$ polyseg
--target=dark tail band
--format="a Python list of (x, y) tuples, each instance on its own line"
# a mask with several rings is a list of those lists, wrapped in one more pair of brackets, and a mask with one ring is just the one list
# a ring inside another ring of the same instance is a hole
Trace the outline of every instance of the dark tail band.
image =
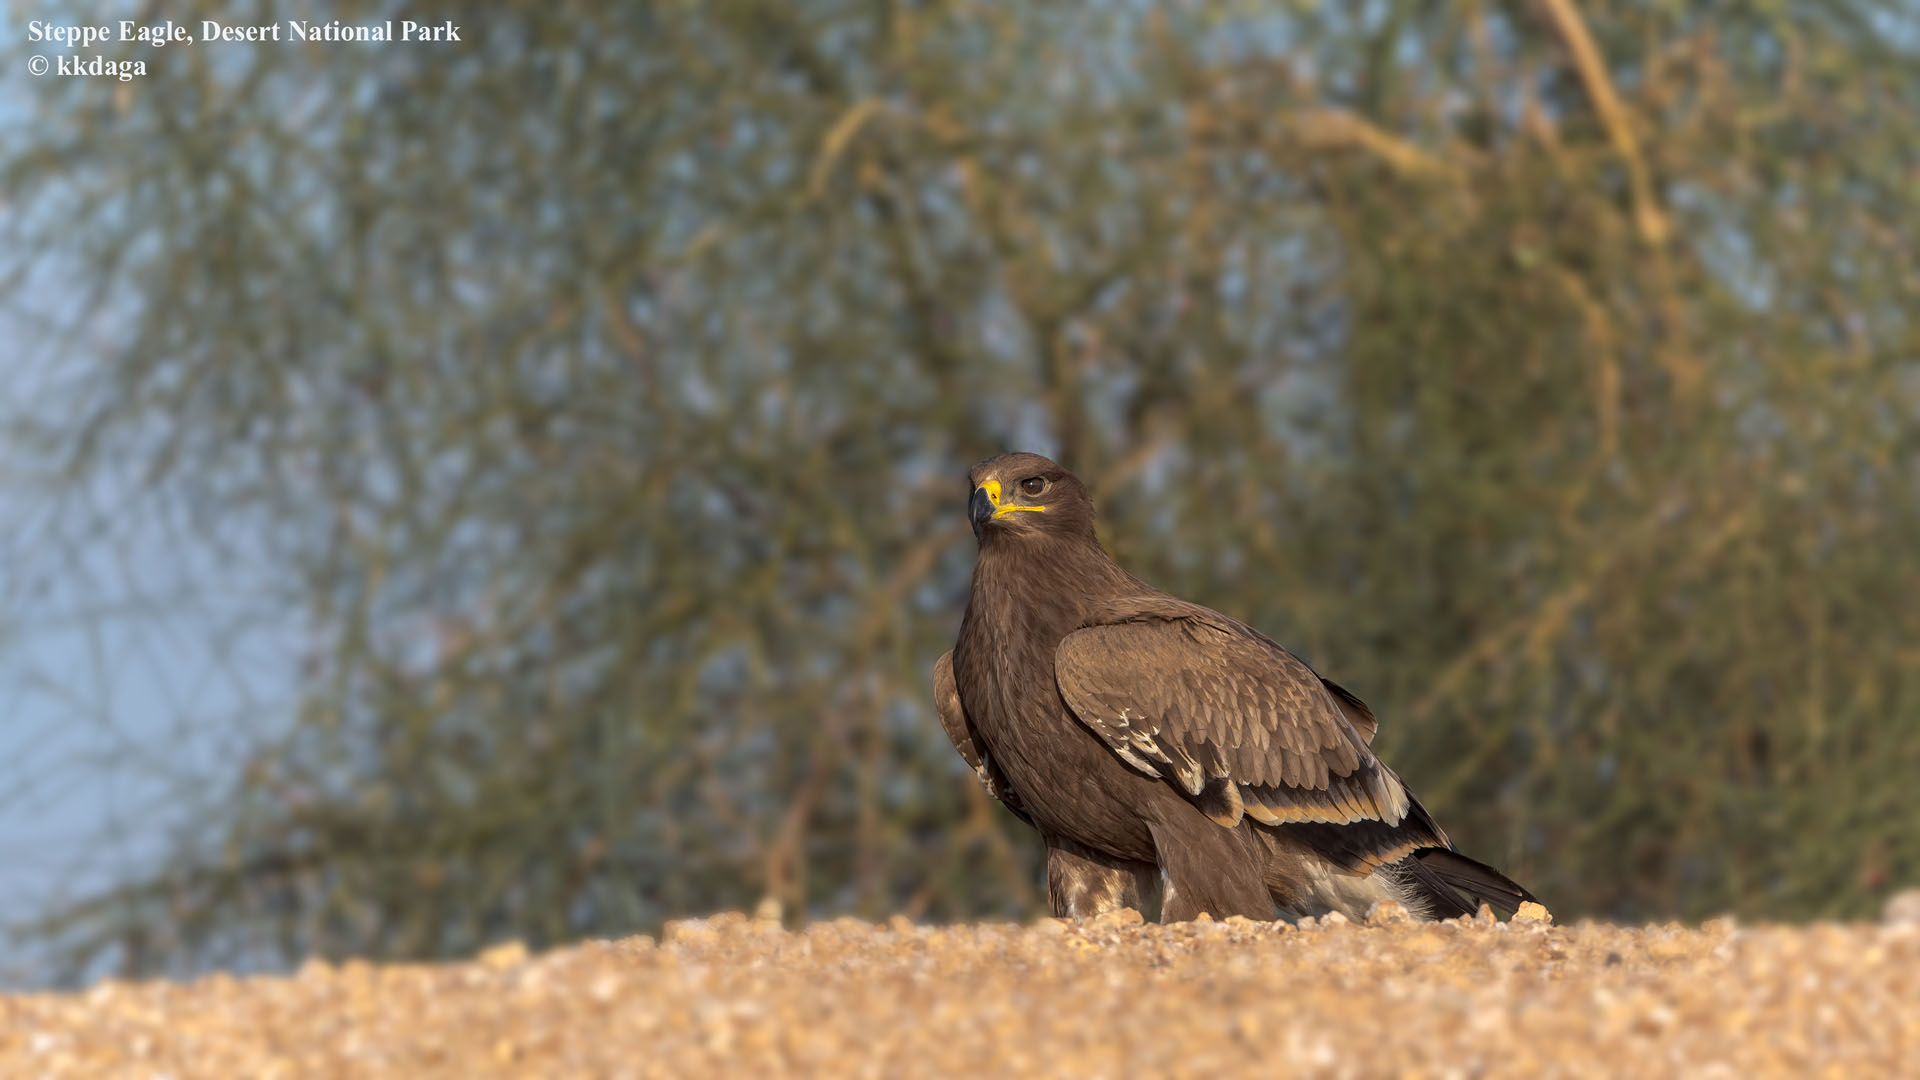
[(1436, 919), (1475, 914), (1483, 901), (1504, 916), (1512, 916), (1523, 902), (1539, 902), (1527, 890), (1491, 867), (1446, 848), (1433, 847), (1418, 850), (1401, 864), (1409, 871), (1411, 879), (1427, 893)]

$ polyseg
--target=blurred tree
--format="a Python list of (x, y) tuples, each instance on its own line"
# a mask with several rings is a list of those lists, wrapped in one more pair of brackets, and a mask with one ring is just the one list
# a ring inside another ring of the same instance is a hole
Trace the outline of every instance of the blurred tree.
[[(10, 281), (65, 266), (88, 288), (97, 366), (19, 419), (15, 438), (75, 481), (131, 462), (215, 542), (267, 553), (311, 630), (297, 722), (241, 771), (211, 838), (187, 837), (169, 868), (39, 923), (80, 969), (103, 952), (155, 971), (308, 954), (450, 955), (508, 933), (538, 943), (645, 927), (667, 915), (778, 897), (795, 909), (954, 918), (1031, 912), (1038, 868), (1028, 838), (967, 781), (928, 713), (927, 668), (952, 635), (970, 556), (959, 477), (972, 460), (1011, 446), (1054, 453), (1096, 483), (1115, 553), (1150, 580), (1254, 621), (1371, 701), (1386, 753), (1469, 848), (1497, 860), (1567, 915), (1858, 914), (1920, 871), (1920, 821), (1903, 811), (1905, 774), (1920, 765), (1920, 508), (1914, 351), (1920, 256), (1903, 221), (1920, 179), (1918, 34), (1901, 5), (1870, 2), (1041, 5), (724, 0), (708, 4), (474, 6), (460, 47), (192, 46), (154, 55), (142, 84), (37, 83), (39, 117), (7, 137)], [(205, 5), (174, 19), (268, 20), (279, 12)], [(341, 3), (327, 17), (371, 21), (387, 9)]]

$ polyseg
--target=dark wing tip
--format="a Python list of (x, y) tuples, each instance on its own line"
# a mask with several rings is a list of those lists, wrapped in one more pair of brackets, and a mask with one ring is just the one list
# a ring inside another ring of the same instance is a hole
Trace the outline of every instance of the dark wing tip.
[[(1448, 849), (1435, 847), (1416, 851), (1405, 863), (1415, 880), (1428, 889), (1435, 904), (1435, 915), (1442, 918), (1474, 913), (1479, 903), (1484, 902), (1505, 916), (1512, 916), (1522, 903), (1539, 903), (1530, 892), (1494, 868)], [(1471, 904), (1459, 900), (1459, 893), (1464, 893), (1472, 900)]]
[(1333, 698), (1344, 716), (1369, 746), (1378, 732), (1379, 722), (1371, 709), (1355, 695), (1338, 684), (1321, 676), (1320, 681)]

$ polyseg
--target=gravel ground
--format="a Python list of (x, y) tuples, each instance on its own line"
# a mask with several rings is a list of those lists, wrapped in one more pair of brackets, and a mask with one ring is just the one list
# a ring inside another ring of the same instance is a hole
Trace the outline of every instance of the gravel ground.
[(458, 965), (308, 964), (291, 977), (210, 977), (188, 984), (112, 982), (82, 993), (0, 996), (0, 1077), (186, 1077), (977, 1076), (1544, 1077), (1548, 1076), (1841, 1077), (1920, 1076), (1920, 925), (1620, 927), (1478, 920), (1293, 926), (1232, 920), (1157, 926), (1125, 911), (1090, 923), (937, 927), (834, 921), (791, 932), (735, 914), (668, 925), (660, 942), (644, 937), (565, 948), (536, 957), (510, 944)]

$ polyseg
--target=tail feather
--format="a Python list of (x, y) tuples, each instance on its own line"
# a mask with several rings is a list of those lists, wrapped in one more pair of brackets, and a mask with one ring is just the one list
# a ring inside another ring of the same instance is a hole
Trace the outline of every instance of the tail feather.
[(1474, 914), (1483, 901), (1504, 916), (1512, 916), (1523, 902), (1538, 902), (1530, 892), (1493, 868), (1446, 848), (1432, 847), (1416, 851), (1401, 864), (1407, 869), (1411, 881), (1419, 884), (1427, 894), (1435, 918), (1447, 918)]

